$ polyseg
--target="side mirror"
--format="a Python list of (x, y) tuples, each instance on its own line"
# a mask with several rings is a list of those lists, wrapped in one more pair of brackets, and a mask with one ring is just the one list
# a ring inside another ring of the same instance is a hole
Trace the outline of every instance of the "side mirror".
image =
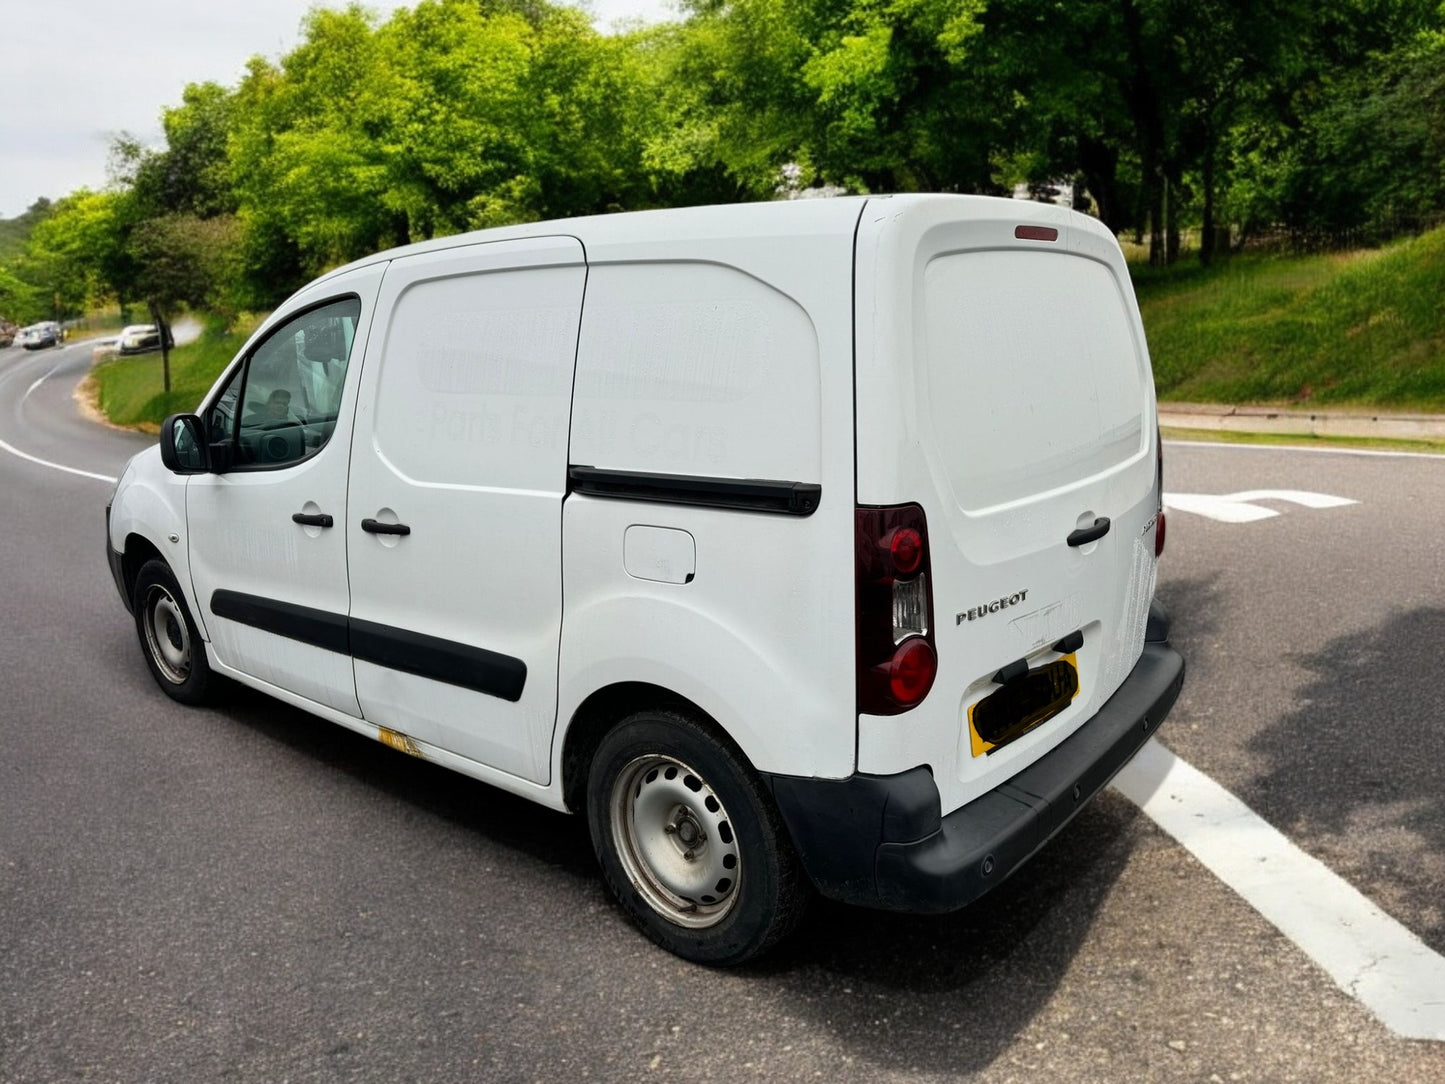
[(160, 434), (160, 448), (163, 465), (171, 472), (183, 475), (203, 474), (211, 471), (209, 451), (204, 435), (201, 419), (195, 414), (172, 414), (162, 422)]

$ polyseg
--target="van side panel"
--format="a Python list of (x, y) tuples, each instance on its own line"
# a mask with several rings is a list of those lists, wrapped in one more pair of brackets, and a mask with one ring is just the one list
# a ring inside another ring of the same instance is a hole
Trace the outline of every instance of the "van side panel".
[(594, 265), (589, 276), (582, 340), (584, 363), (577, 368), (571, 462), (630, 470), (724, 477), (818, 480), (821, 467), (819, 346), (815, 329), (805, 310), (785, 294), (734, 268), (694, 261)]
[(586, 239), (589, 274), (580, 334), (570, 456), (577, 482), (563, 509), (564, 611), (559, 716), (564, 722), (589, 694), (615, 683), (637, 681), (663, 686), (699, 704), (761, 771), (842, 778), (855, 766), (852, 573), (853, 437), (851, 284), (853, 231), (860, 201), (758, 210), (743, 233), (724, 207), (686, 212), (691, 238), (685, 250), (669, 241), (668, 212), (651, 233), (594, 231)]
[[(388, 267), (367, 359), (353, 451), (346, 529), (351, 591), (351, 633), (357, 693), (366, 720), (531, 782), (548, 783), (561, 617), (561, 507), (566, 485), (567, 430), (577, 333), (586, 274), (582, 246), (575, 238), (556, 236), (478, 244), (398, 259)], [(405, 534), (377, 532), (377, 524), (407, 529)]]

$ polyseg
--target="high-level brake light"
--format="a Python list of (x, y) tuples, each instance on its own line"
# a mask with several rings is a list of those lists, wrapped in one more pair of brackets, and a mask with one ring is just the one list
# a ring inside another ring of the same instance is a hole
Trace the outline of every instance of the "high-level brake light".
[(1015, 227), (1014, 235), (1016, 239), (1052, 242), (1057, 240), (1059, 232), (1057, 228), (1040, 226), (1024, 225), (1019, 225)]

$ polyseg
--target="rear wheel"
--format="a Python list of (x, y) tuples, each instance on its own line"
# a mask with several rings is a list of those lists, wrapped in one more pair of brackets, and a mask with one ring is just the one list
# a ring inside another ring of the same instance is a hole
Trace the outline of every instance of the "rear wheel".
[(626, 719), (604, 738), (592, 762), (588, 789), (589, 828), (606, 881), (625, 909), (654, 941), (683, 958), (714, 965), (736, 964), (760, 954), (795, 927), (809, 899), (806, 881), (772, 801), (738, 752), (690, 717), (670, 711), (647, 711)]
[(146, 562), (139, 571), (134, 587), (133, 606), (142, 651), (153, 676), (164, 692), (179, 702), (197, 705), (205, 700), (212, 684), (205, 648), (175, 577), (166, 563), (157, 559)]

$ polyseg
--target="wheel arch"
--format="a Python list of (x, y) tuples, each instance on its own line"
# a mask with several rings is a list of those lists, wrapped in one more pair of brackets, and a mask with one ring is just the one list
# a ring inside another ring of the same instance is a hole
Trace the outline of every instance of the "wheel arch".
[(151, 560), (161, 560), (169, 565), (159, 548), (146, 537), (138, 533), (132, 532), (126, 536), (121, 564), (122, 574), (127, 600), (133, 599), (136, 580), (142, 566)]
[(573, 712), (566, 730), (561, 757), (562, 796), (567, 809), (575, 813), (585, 810), (588, 776), (593, 756), (606, 734), (629, 716), (643, 710), (673, 710), (687, 714), (730, 747), (743, 765), (752, 768), (746, 757), (716, 720), (695, 702), (669, 689), (647, 682), (630, 681), (614, 683), (594, 691)]

